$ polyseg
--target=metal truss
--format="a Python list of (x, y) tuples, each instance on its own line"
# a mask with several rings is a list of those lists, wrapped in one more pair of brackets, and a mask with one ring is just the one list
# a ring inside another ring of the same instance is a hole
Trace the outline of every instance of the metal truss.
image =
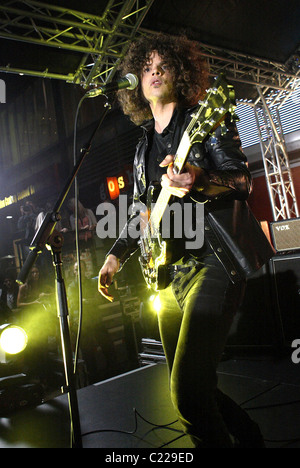
[[(266, 97), (266, 105), (281, 104), (300, 83), (300, 66), (293, 66), (293, 57), (285, 64), (239, 53), (217, 47), (214, 47), (201, 43), (203, 50), (203, 55), (207, 60), (211, 75), (216, 76), (222, 71), (224, 71), (228, 80), (258, 87)], [(261, 98), (260, 92), (254, 104), (256, 104)]]
[(299, 217), (299, 211), (296, 198), (291, 169), (279, 115), (278, 108), (269, 109), (262, 94), (261, 96), (262, 105), (255, 105), (254, 109), (257, 126), (259, 133), (262, 157), (264, 165), (266, 181), (273, 214), (274, 221), (296, 217)]
[[(48, 69), (40, 71), (32, 69), (13, 68), (9, 64), (0, 67), (0, 71), (58, 79), (86, 87), (109, 81), (113, 78), (118, 64), (125, 55), (131, 42), (137, 34), (150, 34), (154, 32), (140, 27), (154, 0), (109, 0), (101, 16), (89, 14), (33, 0), (7, 0), (0, 7), (0, 38), (33, 44), (78, 53), (79, 57), (76, 70), (63, 74), (54, 73)], [(299, 54), (295, 53), (285, 64), (243, 54), (201, 43), (204, 57), (206, 57), (212, 76), (217, 76), (223, 71), (229, 81), (253, 86), (253, 91), (257, 90), (256, 97), (249, 102), (243, 102), (254, 107), (260, 138), (262, 155), (274, 219), (287, 218), (299, 215), (288, 157), (279, 118), (278, 109), (300, 84)]]
[[(97, 80), (108, 82), (111, 77), (116, 65), (124, 56), (130, 43), (137, 33), (153, 34), (153, 31), (145, 30), (140, 27), (154, 0), (109, 0), (101, 16), (86, 13), (34, 0), (7, 0), (4, 5), (0, 5), (0, 38), (40, 45), (82, 54), (81, 62), (74, 73), (70, 72), (66, 75), (53, 73), (47, 69), (42, 71), (13, 68), (9, 65), (0, 67), (0, 71), (27, 74), (51, 78), (56, 78), (86, 86)], [(207, 59), (211, 73), (214, 77), (224, 70), (229, 80), (261, 87), (265, 95), (269, 90), (276, 91), (276, 101), (294, 89), (300, 78), (300, 68), (295, 72), (290, 71), (287, 65), (200, 43), (203, 49), (203, 54)]]
[(85, 87), (98, 82), (107, 82), (111, 80), (116, 71), (116, 66), (125, 55), (130, 44), (137, 32), (142, 21), (152, 4), (154, 0), (109, 0), (102, 15), (98, 16), (77, 11), (33, 0), (20, 1), (16, 0), (6, 1), (4, 5), (0, 5), (0, 37), (6, 39), (49, 47), (67, 51), (77, 52), (82, 55), (77, 70), (66, 75), (54, 73), (47, 69), (40, 71), (29, 69), (13, 68), (9, 65), (0, 67), (0, 71), (18, 73), (46, 78), (54, 78), (81, 85)]
[(215, 76), (224, 71), (228, 80), (250, 85), (257, 90), (257, 97), (253, 100), (246, 100), (241, 103), (253, 106), (260, 140), (260, 144), (266, 179), (274, 220), (284, 219), (299, 217), (299, 213), (288, 155), (282, 129), (278, 110), (286, 100), (300, 85), (300, 76), (299, 55), (295, 54), (286, 64), (282, 64), (210, 46), (202, 44), (204, 55), (207, 59), (211, 74)]
[(261, 88), (257, 87), (259, 98), (254, 106), (255, 116), (259, 135), (262, 158), (264, 165), (266, 181), (273, 214), (274, 221), (282, 219), (289, 219), (295, 217), (299, 217), (299, 211), (287, 149), (280, 120), (279, 109), (290, 95), (300, 84), (300, 80), (298, 78), (286, 92), (271, 90), (269, 94), (265, 96)]

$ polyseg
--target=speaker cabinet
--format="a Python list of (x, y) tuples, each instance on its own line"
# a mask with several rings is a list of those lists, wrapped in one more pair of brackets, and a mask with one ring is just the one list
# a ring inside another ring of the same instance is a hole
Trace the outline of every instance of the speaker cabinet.
[(234, 318), (229, 334), (226, 347), (228, 351), (231, 348), (241, 347), (252, 348), (273, 348), (281, 345), (282, 337), (280, 322), (277, 308), (273, 306), (272, 288), (272, 284), (270, 272), (270, 265), (268, 263), (248, 279), (245, 292), (244, 298)]
[(289, 343), (295, 339), (300, 339), (300, 252), (299, 254), (281, 255), (276, 255), (271, 261), (271, 268), (274, 290), (274, 297), (276, 301), (280, 316), (281, 323), (285, 342)]
[(294, 251), (300, 249), (300, 218), (292, 218), (294, 219), (283, 220), (270, 223), (271, 234), (274, 247), (277, 252), (289, 252)]

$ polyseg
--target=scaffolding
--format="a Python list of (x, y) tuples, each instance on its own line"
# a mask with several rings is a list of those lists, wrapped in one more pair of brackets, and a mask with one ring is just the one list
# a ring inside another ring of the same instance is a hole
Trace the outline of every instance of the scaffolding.
[(0, 67), (0, 71), (62, 80), (71, 83), (80, 84), (85, 88), (90, 85), (110, 82), (116, 71), (117, 65), (125, 55), (143, 20), (154, 0), (109, 0), (101, 16), (70, 9), (33, 0), (20, 1), (16, 0), (11, 0), (0, 6), (0, 38), (58, 49), (62, 51), (78, 53), (80, 58), (76, 71), (65, 74), (56, 73), (48, 69), (40, 70), (14, 67), (9, 64)]
[(260, 141), (260, 145), (266, 180), (274, 221), (299, 217), (299, 210), (296, 198), (291, 168), (283, 132), (280, 120), (279, 109), (293, 92), (300, 87), (300, 55), (296, 53), (284, 64), (255, 57), (251, 57), (246, 55), (202, 44), (209, 66), (211, 75), (216, 76), (221, 71), (225, 71), (228, 81), (234, 81), (253, 86), (257, 92), (256, 99), (242, 103), (253, 107)]
[(278, 107), (270, 108), (267, 105), (263, 95), (261, 97), (261, 105), (256, 104), (254, 108), (257, 127), (259, 132), (261, 152), (262, 156), (269, 195), (274, 221), (282, 219), (289, 219), (295, 217), (299, 217), (299, 211), (297, 203), (291, 169), (280, 119)]
[[(137, 34), (151, 34), (155, 31), (143, 29), (141, 24), (155, 0), (108, 0), (101, 15), (90, 14), (33, 0), (7, 0), (0, 8), (0, 38), (35, 45), (48, 47), (78, 54), (79, 58), (74, 71), (65, 74), (55, 72), (47, 67), (43, 70), (13, 66), (8, 63), (0, 66), (0, 71), (62, 80), (80, 85), (84, 88), (110, 82), (116, 72), (118, 63), (123, 59), (131, 42)], [(260, 139), (261, 150), (274, 220), (298, 217), (299, 214), (288, 156), (278, 113), (278, 109), (296, 88), (300, 86), (300, 74), (299, 55), (298, 51), (284, 64), (209, 45), (200, 43), (209, 66), (211, 75), (215, 76), (224, 71), (229, 81), (250, 85), (256, 95), (250, 104), (254, 108)]]

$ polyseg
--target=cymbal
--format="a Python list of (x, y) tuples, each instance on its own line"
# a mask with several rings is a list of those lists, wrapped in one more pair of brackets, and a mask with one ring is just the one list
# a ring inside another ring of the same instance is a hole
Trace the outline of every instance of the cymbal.
[(12, 259), (16, 257), (11, 255), (6, 255), (8, 256), (5, 256), (1, 258), (0, 259), (1, 260)]

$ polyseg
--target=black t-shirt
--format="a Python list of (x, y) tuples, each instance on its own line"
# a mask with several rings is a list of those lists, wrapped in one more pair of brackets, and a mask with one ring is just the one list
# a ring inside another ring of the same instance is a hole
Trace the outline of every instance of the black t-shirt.
[(147, 186), (152, 182), (159, 182), (163, 174), (166, 173), (166, 167), (160, 167), (159, 165), (163, 160), (167, 154), (163, 134), (158, 134), (155, 130), (150, 143), (151, 147), (148, 154), (147, 161), (147, 168), (146, 172), (147, 176)]
[(163, 174), (167, 172), (167, 167), (161, 168), (159, 165), (168, 154), (175, 154), (177, 148), (174, 148), (174, 129), (178, 120), (178, 114), (177, 110), (175, 110), (168, 126), (164, 129), (162, 133), (159, 133), (154, 130), (151, 138), (149, 142), (149, 148), (147, 156), (146, 171), (146, 175), (147, 185), (152, 182), (159, 182)]

